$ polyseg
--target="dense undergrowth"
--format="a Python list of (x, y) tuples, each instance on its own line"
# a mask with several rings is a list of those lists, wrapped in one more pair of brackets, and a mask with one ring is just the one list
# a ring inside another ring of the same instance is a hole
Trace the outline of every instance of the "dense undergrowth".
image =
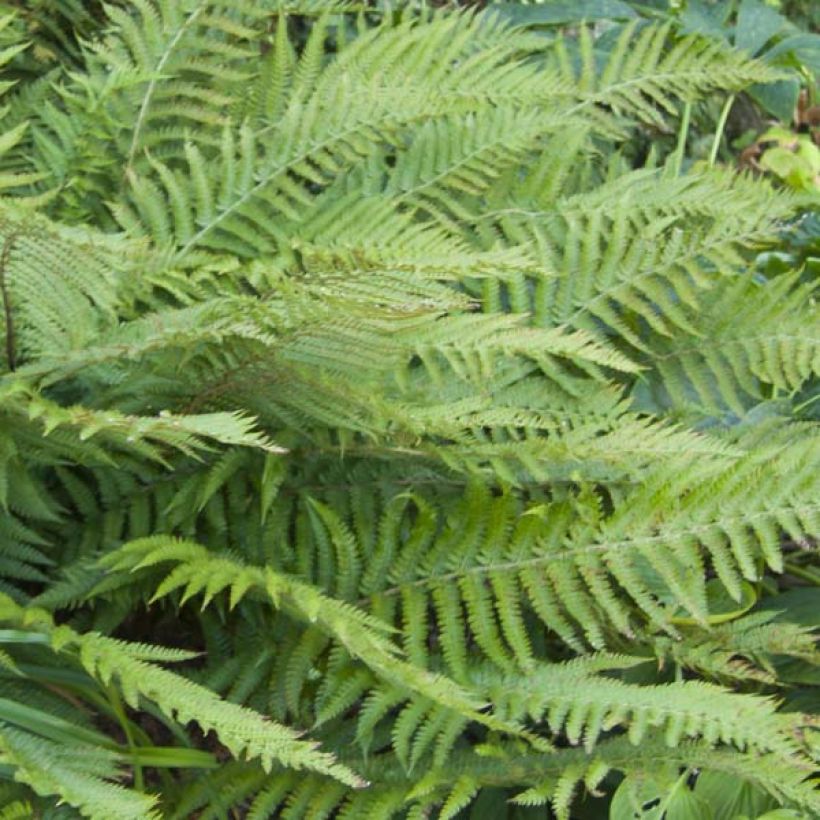
[(818, 51), (808, 5), (790, 4), (791, 21), (763, 2), (497, 4), (472, 10), (334, 6), (319, 0), (134, 0), (109, 4), (38, 0), (0, 18), (4, 104), (0, 135), (0, 818), (583, 818), (713, 820), (816, 817), (818, 537), (820, 515), (818, 244), (814, 67)]

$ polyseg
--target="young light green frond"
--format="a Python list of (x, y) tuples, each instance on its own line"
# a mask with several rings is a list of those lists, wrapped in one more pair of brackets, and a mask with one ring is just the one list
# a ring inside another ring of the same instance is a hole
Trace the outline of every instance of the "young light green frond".
[(739, 694), (700, 682), (684, 682), (655, 686), (636, 686), (599, 676), (590, 676), (580, 661), (535, 669), (526, 675), (513, 677), (476, 677), (476, 685), (510, 717), (520, 720), (526, 716), (535, 721), (544, 720), (552, 734), (563, 733), (571, 744), (582, 743), (590, 753), (602, 732), (619, 725), (624, 727), (631, 742), (639, 745), (650, 727), (661, 733), (669, 746), (675, 746), (690, 737), (737, 745), (741, 750), (756, 749), (763, 753), (772, 752), (787, 758), (797, 753), (798, 748), (792, 738), (794, 723), (788, 716), (778, 715), (771, 700)]
[(482, 711), (486, 705), (460, 686), (445, 677), (408, 663), (399, 657), (399, 650), (385, 634), (390, 627), (378, 619), (349, 604), (331, 598), (315, 588), (268, 569), (246, 567), (227, 558), (211, 557), (204, 547), (158, 538), (133, 542), (110, 554), (104, 563), (115, 571), (137, 570), (170, 560), (179, 562), (156, 589), (155, 598), (163, 597), (178, 589), (183, 589), (182, 603), (194, 595), (205, 593), (205, 605), (220, 591), (230, 588), (232, 605), (236, 604), (252, 590), (258, 595), (262, 593), (276, 607), (307, 624), (314, 625), (343, 646), (351, 656), (364, 662), (377, 676), (402, 692), (413, 693), (469, 719), (499, 730), (519, 734), (519, 728), (514, 722), (500, 721)]
[(160, 447), (174, 448), (190, 455), (207, 447), (207, 441), (228, 445), (258, 448), (273, 453), (285, 452), (282, 448), (276, 446), (263, 434), (254, 429), (254, 422), (239, 413), (215, 413), (183, 416), (161, 413), (155, 417), (129, 416), (113, 410), (96, 411), (80, 406), (65, 408), (33, 392), (22, 398), (13, 386), (6, 393), (18, 394), (12, 401), (18, 405), (15, 409), (30, 420), (38, 422), (45, 436), (62, 428), (71, 429), (82, 442), (96, 435), (112, 447), (125, 450), (132, 449), (154, 458), (162, 458)]
[(180, 676), (145, 661), (139, 647), (133, 652), (129, 645), (94, 633), (79, 634), (62, 625), (54, 630), (52, 643), (56, 651), (75, 650), (84, 668), (105, 685), (116, 678), (127, 704), (136, 709), (141, 697), (151, 699), (168, 716), (177, 719), (183, 724), (195, 719), (205, 732), (213, 730), (234, 756), (259, 759), (264, 768), (269, 769), (276, 762), (299, 769), (308, 768), (336, 778), (352, 786), (359, 786), (363, 783), (353, 772), (336, 762), (332, 755), (319, 751), (314, 743), (300, 739), (297, 733), (245, 708), (224, 701), (210, 691)]
[(79, 809), (82, 815), (93, 820), (157, 820), (160, 816), (156, 796), (135, 792), (115, 782), (118, 776), (117, 765), (120, 761), (113, 755), (93, 746), (72, 748), (21, 731), (0, 723), (0, 752), (5, 763), (14, 767), (16, 779), (30, 786), (36, 794), (47, 796), (53, 795)]

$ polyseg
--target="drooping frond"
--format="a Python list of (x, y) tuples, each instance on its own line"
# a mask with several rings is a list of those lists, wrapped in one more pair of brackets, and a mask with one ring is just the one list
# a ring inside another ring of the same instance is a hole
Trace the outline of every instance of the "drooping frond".
[(323, 632), (335, 640), (354, 658), (360, 658), (381, 678), (397, 687), (422, 696), (462, 716), (494, 728), (518, 733), (518, 727), (482, 713), (486, 705), (449, 680), (407, 663), (398, 656), (399, 650), (385, 634), (388, 629), (384, 623), (343, 602), (324, 596), (319, 590), (275, 572), (242, 565), (228, 559), (211, 556), (205, 548), (198, 545), (164, 538), (149, 538), (127, 544), (106, 559), (106, 565), (115, 570), (138, 570), (168, 561), (176, 561), (177, 565), (157, 588), (154, 598), (160, 598), (182, 588), (182, 603), (197, 593), (204, 593), (205, 606), (219, 592), (228, 591), (232, 609), (250, 592), (262, 593), (276, 607)]
[(79, 809), (83, 816), (91, 818), (115, 818), (119, 820), (153, 820), (160, 817), (155, 796), (130, 791), (113, 782), (117, 775), (117, 757), (92, 746), (71, 748), (0, 724), (0, 750), (4, 763), (13, 766), (17, 780), (30, 786), (35, 793), (44, 796), (56, 796)]
[[(364, 785), (357, 775), (336, 761), (333, 755), (320, 751), (315, 743), (300, 738), (298, 732), (278, 724), (253, 711), (222, 699), (211, 691), (159, 666), (157, 662), (190, 659), (190, 653), (178, 653), (161, 648), (129, 644), (92, 632), (81, 634), (65, 625), (55, 626), (42, 610), (21, 610), (5, 597), (1, 602), (3, 620), (28, 629), (32, 634), (20, 633), (34, 644), (46, 643), (57, 655), (68, 656), (106, 688), (115, 680), (126, 703), (133, 709), (138, 708), (142, 699), (150, 699), (169, 718), (184, 725), (194, 719), (205, 732), (213, 731), (236, 758), (258, 759), (265, 770), (269, 770), (274, 762), (321, 772), (354, 787)], [(81, 764), (73, 774), (70, 762), (65, 763), (67, 779), (62, 788), (55, 788), (56, 774), (48, 778), (40, 770), (40, 765), (26, 763), (27, 739), (13, 731), (7, 738), (0, 716), (0, 747), (8, 742), (12, 754), (19, 748), (23, 773), (33, 766), (29, 775), (36, 790), (46, 789), (70, 799), (72, 788), (82, 789), (82, 781), (72, 786), (73, 776), (111, 774), (118, 757), (100, 752), (96, 764), (85, 770)], [(102, 805), (110, 787), (100, 782), (98, 800), (90, 806), (91, 816), (103, 818)], [(63, 736), (52, 736), (57, 727), (52, 719), (50, 739), (65, 739), (66, 733), (88, 740), (78, 729), (67, 724)], [(57, 769), (61, 758), (70, 757), (64, 747), (53, 752)], [(135, 797), (125, 793), (122, 805), (140, 805)], [(87, 763), (91, 764), (95, 757), (93, 745)], [(29, 748), (29, 754), (39, 754), (38, 750)]]

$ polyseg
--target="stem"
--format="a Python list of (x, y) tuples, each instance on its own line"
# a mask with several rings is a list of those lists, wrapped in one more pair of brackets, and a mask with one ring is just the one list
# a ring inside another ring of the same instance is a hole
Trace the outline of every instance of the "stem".
[(709, 157), (709, 167), (713, 167), (716, 161), (717, 156), (727, 120), (735, 99), (735, 94), (730, 94), (724, 105), (719, 118)]
[(817, 586), (820, 586), (820, 574), (808, 568), (801, 567), (800, 565), (790, 561), (786, 561), (784, 564), (784, 571), (809, 582)]
[(128, 748), (132, 755), (132, 762), (134, 777), (134, 785), (137, 791), (141, 792), (144, 791), (144, 781), (142, 767), (139, 762), (138, 754), (136, 754), (137, 746), (134, 740), (131, 724), (127, 717), (118, 690), (113, 686), (109, 686), (108, 689), (109, 700), (126, 737), (127, 744)]
[(658, 808), (659, 815), (663, 816), (666, 810), (672, 802), (677, 792), (682, 788), (686, 788), (686, 784), (691, 774), (691, 769), (687, 767), (666, 795)]
[(673, 164), (674, 176), (680, 176), (689, 129), (692, 107), (692, 102), (687, 102), (684, 107), (675, 153), (675, 159)]
[(5, 319), (5, 342), (7, 362), (9, 371), (14, 371), (16, 367), (15, 334), (12, 313), (12, 306), (6, 278), (7, 268), (13, 245), (17, 237), (16, 233), (10, 233), (5, 240), (0, 257), (0, 293), (2, 293), (3, 307)]
[(810, 398), (806, 401), (794, 407), (794, 412), (796, 413), (804, 410), (816, 401), (820, 400), (820, 393)]

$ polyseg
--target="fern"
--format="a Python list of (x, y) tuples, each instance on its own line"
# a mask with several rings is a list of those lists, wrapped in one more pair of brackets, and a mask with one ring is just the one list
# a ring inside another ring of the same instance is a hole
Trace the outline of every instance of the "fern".
[(150, 0), (83, 7), (68, 0), (0, 18), (0, 65), (6, 77), (0, 143), (0, 679), (0, 800), (7, 816), (323, 818), (456, 817), (532, 807), (563, 820), (599, 794), (632, 801), (649, 782), (664, 806), (696, 804), (711, 778), (740, 778), (766, 804), (817, 814), (814, 621), (793, 602), (777, 615), (780, 587), (816, 583), (818, 435), (811, 411), (818, 375), (816, 291), (811, 269), (755, 270), (755, 259), (806, 201), (746, 175), (696, 164), (681, 174), (681, 144), (670, 155), (663, 138), (644, 163), (629, 150), (638, 134), (669, 134), (706, 96), (779, 80), (781, 73), (715, 41), (641, 21), (600, 31), (581, 25), (552, 38), (510, 26), (494, 11), (390, 9), (344, 3)]
[[(352, 786), (362, 785), (356, 776), (288, 728), (280, 726), (249, 710), (222, 700), (214, 693), (157, 666), (155, 662), (187, 660), (191, 654), (140, 645), (128, 644), (94, 633), (79, 634), (67, 626), (55, 626), (43, 611), (19, 609), (8, 599), (2, 601), (4, 621), (24, 627), (22, 632), (3, 631), (6, 641), (49, 646), (52, 652), (69, 657), (90, 676), (86, 688), (95, 678), (106, 690), (115, 679), (127, 705), (138, 709), (141, 697), (151, 699), (167, 717), (184, 725), (195, 717), (205, 732), (213, 730), (234, 756), (260, 760), (263, 767), (269, 771), (273, 761), (285, 760), (296, 768), (313, 768), (337, 777)], [(114, 801), (110, 809), (118, 817), (142, 817), (153, 802), (149, 796), (120, 793), (105, 781), (115, 778), (115, 765), (123, 760), (123, 752), (111, 754), (111, 743), (102, 736), (44, 713), (42, 717), (26, 707), (15, 706), (0, 717), (0, 742), (13, 765), (19, 766), (22, 778), (41, 794), (59, 794), (62, 799), (78, 804), (90, 817), (104, 817), (106, 802)], [(79, 741), (88, 749), (78, 765), (70, 746)], [(43, 735), (50, 743), (26, 736), (12, 727), (20, 724), (36, 734)], [(140, 755), (133, 747), (131, 729), (126, 729), (132, 754)], [(146, 758), (149, 762), (158, 752), (148, 749)], [(88, 743), (101, 744), (102, 750)], [(181, 765), (188, 763), (182, 755)]]

